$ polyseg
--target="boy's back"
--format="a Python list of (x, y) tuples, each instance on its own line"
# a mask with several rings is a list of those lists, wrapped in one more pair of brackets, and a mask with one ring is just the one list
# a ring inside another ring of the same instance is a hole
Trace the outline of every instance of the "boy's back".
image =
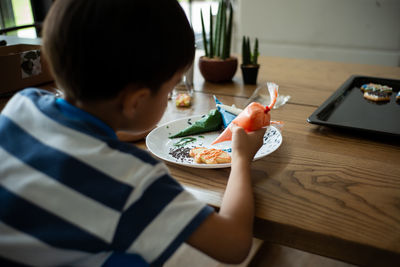
[(169, 176), (165, 165), (155, 160), (146, 153), (135, 147), (118, 141), (113, 131), (106, 125), (94, 117), (56, 98), (51, 93), (35, 89), (26, 89), (13, 97), (0, 116), (0, 160), (1, 164), (0, 193), (1, 202), (0, 215), (0, 256), (12, 261), (40, 266), (71, 265), (101, 266), (107, 259), (110, 263), (125, 257), (137, 257), (131, 255), (142, 255), (147, 262), (155, 264), (162, 263), (191, 233), (190, 228), (194, 228), (213, 210), (197, 201)]

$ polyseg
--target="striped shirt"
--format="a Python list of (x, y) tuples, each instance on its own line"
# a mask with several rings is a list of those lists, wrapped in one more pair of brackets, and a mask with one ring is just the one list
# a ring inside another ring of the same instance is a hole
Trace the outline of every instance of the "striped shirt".
[(118, 141), (113, 130), (100, 120), (46, 91), (30, 88), (17, 93), (8, 103), (0, 115), (0, 266), (137, 266), (140, 262), (157, 266), (163, 264), (169, 257), (214, 210), (197, 200), (171, 177), (165, 164), (153, 158), (146, 152), (132, 145)]

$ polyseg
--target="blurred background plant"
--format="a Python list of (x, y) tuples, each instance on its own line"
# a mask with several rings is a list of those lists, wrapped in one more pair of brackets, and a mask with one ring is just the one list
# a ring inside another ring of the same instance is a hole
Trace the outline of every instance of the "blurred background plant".
[(255, 38), (255, 43), (253, 48), (253, 52), (251, 54), (251, 49), (250, 38), (245, 36), (243, 36), (242, 41), (242, 64), (245, 65), (258, 65), (258, 58), (259, 54), (258, 45), (258, 38)]
[(204, 14), (202, 9), (200, 12), (202, 29), (203, 45), (205, 52), (205, 56), (209, 58), (219, 58), (224, 60), (230, 57), (231, 51), (232, 30), (233, 20), (233, 11), (232, 4), (223, 0), (219, 0), (216, 18), (214, 24), (212, 12), (212, 8), (210, 5), (209, 12), (209, 24), (208, 39), (207, 37), (207, 33), (204, 21)]

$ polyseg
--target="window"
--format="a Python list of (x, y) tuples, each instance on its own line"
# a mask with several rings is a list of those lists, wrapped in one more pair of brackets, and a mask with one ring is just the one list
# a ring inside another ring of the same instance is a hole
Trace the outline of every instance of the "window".
[(204, 20), (206, 30), (209, 28), (209, 17), (210, 5), (212, 9), (213, 17), (217, 11), (218, 7), (218, 1), (214, 0), (214, 1), (190, 0), (181, 0), (179, 1), (189, 20), (192, 26), (193, 30), (195, 34), (196, 44), (197, 48), (202, 49), (203, 45), (202, 36), (202, 29), (200, 15), (200, 10), (203, 10)]
[[(34, 22), (32, 11), (31, 2), (30, 0), (0, 0), (0, 29), (9, 28), (26, 25), (32, 25)], [(35, 28), (32, 26), (31, 28), (21, 29), (13, 31), (7, 32), (7, 35), (15, 35), (21, 37), (34, 38), (37, 36)]]

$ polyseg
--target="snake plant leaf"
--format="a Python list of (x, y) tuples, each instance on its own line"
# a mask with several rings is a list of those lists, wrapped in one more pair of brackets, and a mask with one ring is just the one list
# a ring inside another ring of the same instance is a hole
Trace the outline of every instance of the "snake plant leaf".
[(222, 4), (222, 15), (221, 24), (222, 22), (221, 30), (221, 34), (220, 51), (221, 59), (223, 59), (223, 60), (227, 58), (226, 55), (226, 46), (227, 42), (226, 37), (226, 6), (224, 1)]
[(205, 52), (205, 54), (208, 58), (209, 56), (208, 50), (207, 47), (207, 41), (205, 29), (204, 25), (203, 12), (201, 8), (200, 12), (201, 20), (202, 30), (203, 44)]
[(214, 57), (214, 51), (213, 34), (213, 19), (211, 5), (210, 7), (210, 30), (209, 37), (210, 35), (209, 40), (209, 51), (210, 49), (209, 57), (212, 58)]
[(222, 8), (222, 0), (219, 3), (218, 7), (217, 18), (215, 29), (215, 43), (214, 52), (216, 57), (219, 57), (220, 55), (219, 49), (220, 45), (221, 26)]
[(231, 45), (232, 40), (232, 36), (233, 18), (233, 8), (231, 3), (229, 3), (229, 20), (227, 30), (226, 53), (226, 57), (230, 57)]
[(258, 65), (258, 57), (259, 53), (258, 48), (258, 38), (256, 38), (255, 43), (253, 54), (253, 61), (252, 63), (256, 65), (257, 63)]

